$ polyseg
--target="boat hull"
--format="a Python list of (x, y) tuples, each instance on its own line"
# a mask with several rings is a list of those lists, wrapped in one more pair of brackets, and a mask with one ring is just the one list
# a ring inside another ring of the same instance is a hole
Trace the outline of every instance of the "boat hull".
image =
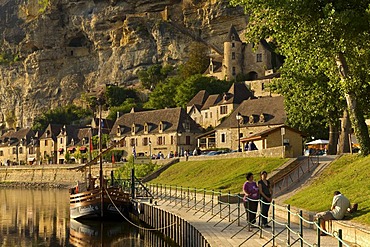
[[(70, 195), (70, 217), (73, 219), (83, 219), (106, 218), (104, 219), (112, 218), (116, 218), (120, 216), (123, 218), (127, 216), (131, 208), (131, 204), (130, 199), (128, 193), (121, 192), (118, 188), (108, 188), (102, 191), (98, 189)], [(102, 204), (101, 195), (103, 195), (103, 202)]]

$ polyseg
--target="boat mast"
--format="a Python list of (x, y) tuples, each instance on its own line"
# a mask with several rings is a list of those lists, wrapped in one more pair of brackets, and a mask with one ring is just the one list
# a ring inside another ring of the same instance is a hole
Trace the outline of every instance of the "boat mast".
[(99, 161), (100, 169), (99, 173), (100, 179), (101, 197), (101, 215), (99, 216), (103, 217), (104, 205), (104, 183), (103, 172), (103, 168), (102, 163), (103, 165), (102, 158), (102, 125), (102, 109), (101, 102), (99, 102), (99, 129), (98, 133), (99, 141), (99, 157), (100, 155)]

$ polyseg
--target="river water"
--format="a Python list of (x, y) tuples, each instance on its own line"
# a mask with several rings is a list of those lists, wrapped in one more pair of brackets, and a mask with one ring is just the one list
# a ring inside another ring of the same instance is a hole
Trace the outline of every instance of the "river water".
[(81, 222), (69, 219), (69, 195), (67, 190), (53, 189), (38, 190), (34, 189), (16, 188), (0, 188), (0, 240), (1, 246), (129, 246), (133, 247), (146, 246), (174, 246), (167, 242), (158, 234), (148, 231), (140, 230), (129, 223), (125, 221), (107, 222), (99, 222), (87, 221)]

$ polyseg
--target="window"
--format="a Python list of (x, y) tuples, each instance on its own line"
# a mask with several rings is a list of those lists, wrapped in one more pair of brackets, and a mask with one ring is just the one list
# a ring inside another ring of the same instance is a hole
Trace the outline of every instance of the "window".
[(162, 122), (160, 122), (159, 125), (159, 133), (162, 133), (163, 131), (163, 127), (164, 127)]
[(4, 156), (3, 151), (4, 150), (0, 150), (0, 156)]
[(44, 143), (45, 146), (48, 146), (48, 140), (45, 140)]
[(205, 118), (208, 118), (208, 114), (209, 113), (205, 112)]
[(131, 138), (130, 141), (130, 146), (135, 146), (135, 138)]
[(210, 112), (210, 118), (212, 118), (212, 112)]
[(23, 147), (19, 147), (19, 154), (23, 154)]
[(232, 52), (232, 60), (235, 60), (235, 52)]
[(148, 138), (146, 137), (142, 139), (142, 144), (143, 146), (147, 146), (148, 144)]
[(236, 75), (236, 68), (234, 67), (232, 67), (232, 75)]
[(144, 133), (147, 134), (148, 132), (148, 125), (146, 122), (144, 125)]
[(163, 145), (164, 143), (163, 142), (163, 138), (164, 137), (161, 136), (157, 137), (157, 145)]
[(190, 136), (186, 136), (186, 144), (184, 145), (190, 145)]
[(174, 141), (175, 143), (174, 138), (175, 140), (174, 136), (171, 136), (170, 142), (172, 146), (173, 144), (174, 146)]
[(60, 138), (60, 144), (63, 144), (63, 138)]
[(12, 154), (16, 154), (16, 149), (15, 146), (12, 150)]
[(235, 47), (235, 43), (233, 41), (232, 43), (232, 48), (234, 48)]
[(231, 40), (234, 41), (235, 39), (235, 35), (233, 33), (231, 36)]
[(227, 112), (227, 106), (223, 105), (224, 106), (220, 106), (220, 114), (227, 114), (228, 110)]
[(135, 124), (132, 124), (131, 129), (132, 136), (133, 135), (135, 135), (136, 131), (136, 129)]
[(221, 133), (221, 143), (225, 143), (226, 141), (226, 133)]
[(263, 54), (260, 53), (256, 54), (256, 62), (262, 62), (262, 55)]

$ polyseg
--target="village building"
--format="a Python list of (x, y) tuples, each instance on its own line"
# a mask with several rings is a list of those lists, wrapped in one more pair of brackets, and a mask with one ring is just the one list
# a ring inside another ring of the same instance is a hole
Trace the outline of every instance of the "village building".
[(286, 125), (287, 116), (284, 107), (284, 100), (282, 96), (278, 97), (267, 97), (245, 100), (230, 116), (213, 130), (198, 136), (198, 144), (200, 148), (205, 149), (213, 148), (224, 149), (230, 149), (240, 151), (248, 151), (248, 142), (253, 142), (258, 150), (264, 150), (279, 147), (284, 149), (284, 157), (296, 157), (303, 154), (303, 134), (300, 132)]
[(2, 165), (26, 164), (28, 159), (28, 150), (27, 148), (35, 134), (29, 127), (25, 127), (27, 128), (23, 128), (16, 130), (10, 130), (3, 134), (0, 139), (1, 140), (0, 149), (0, 161)]
[(215, 77), (221, 80), (226, 80), (231, 81), (235, 80), (239, 81), (244, 79), (249, 80), (253, 80), (260, 79), (272, 74), (282, 65), (283, 61), (282, 57), (276, 54), (265, 40), (261, 40), (258, 44), (250, 43), (246, 43), (241, 40), (237, 31), (232, 24), (224, 44), (223, 54), (219, 54), (219, 52), (211, 52), (210, 59), (210, 64), (205, 74), (209, 76)]
[(204, 90), (202, 90), (192, 98), (187, 105), (187, 111), (190, 117), (198, 124), (204, 128), (215, 127), (221, 123), (221, 121), (231, 114), (234, 110), (237, 107), (245, 100), (249, 99), (253, 97), (253, 95), (245, 85), (244, 83), (233, 83), (228, 92), (222, 94), (210, 95)]
[(115, 149), (123, 150), (123, 156), (126, 157), (132, 155), (137, 156), (146, 156), (158, 158), (172, 157), (177, 156), (184, 155), (185, 151), (190, 152), (196, 148), (196, 141), (195, 136), (200, 134), (202, 131), (193, 119), (188, 115), (184, 109), (179, 108), (171, 108), (147, 111), (142, 111), (138, 112), (132, 111), (123, 115), (117, 119), (110, 134), (113, 140), (118, 141), (125, 137), (124, 143)]

